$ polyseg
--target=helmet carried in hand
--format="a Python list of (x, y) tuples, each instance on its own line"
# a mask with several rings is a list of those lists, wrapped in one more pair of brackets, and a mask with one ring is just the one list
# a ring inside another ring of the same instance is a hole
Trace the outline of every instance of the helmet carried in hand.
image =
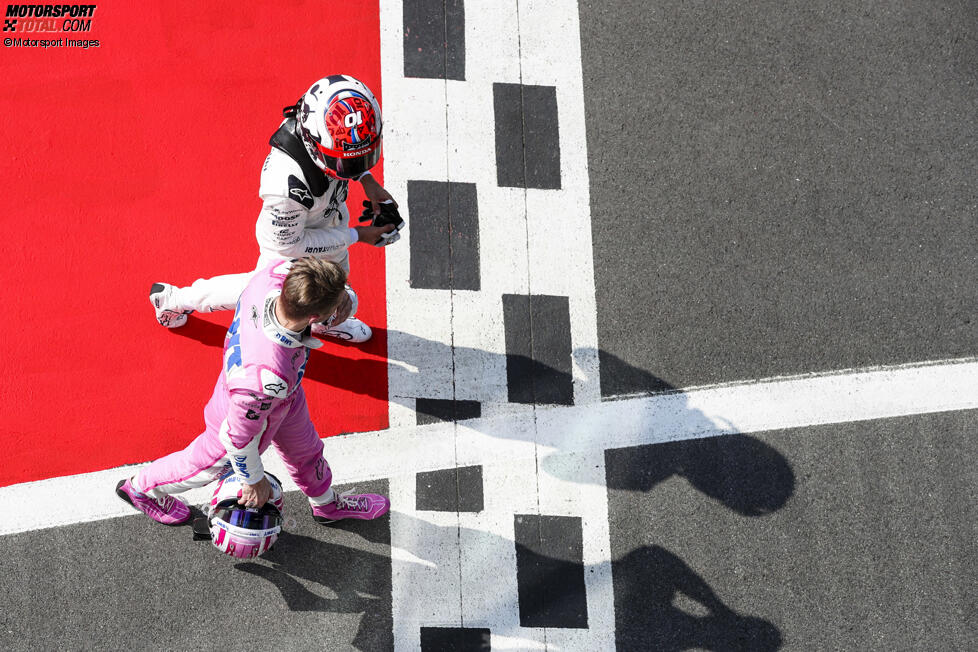
[(267, 471), (265, 475), (272, 487), (272, 498), (260, 508), (250, 508), (238, 504), (242, 480), (230, 470), (220, 477), (214, 492), (208, 514), (208, 523), (211, 541), (215, 547), (223, 553), (236, 558), (251, 558), (267, 552), (276, 541), (281, 530), (283, 519), (283, 493), (280, 481)]

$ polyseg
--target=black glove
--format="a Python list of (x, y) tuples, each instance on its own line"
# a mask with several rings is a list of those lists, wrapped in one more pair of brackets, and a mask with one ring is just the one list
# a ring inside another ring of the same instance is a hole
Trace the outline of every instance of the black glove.
[(395, 229), (393, 231), (383, 234), (379, 240), (373, 244), (378, 247), (386, 246), (395, 242), (401, 237), (399, 232), (406, 224), (400, 215), (392, 200), (380, 203), (381, 211), (379, 215), (374, 215), (371, 201), (365, 200), (363, 202), (364, 210), (359, 219), (361, 223), (366, 222), (370, 222), (372, 226), (379, 226), (394, 225)]

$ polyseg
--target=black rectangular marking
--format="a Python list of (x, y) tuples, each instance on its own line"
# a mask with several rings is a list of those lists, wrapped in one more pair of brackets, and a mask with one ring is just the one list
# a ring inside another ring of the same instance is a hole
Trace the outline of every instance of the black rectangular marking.
[(416, 509), (420, 511), (473, 512), (481, 512), (484, 506), (482, 467), (477, 465), (452, 469), (444, 469), (416, 474)]
[(424, 425), (439, 422), (450, 422), (481, 417), (481, 402), (472, 400), (463, 400), (416, 398), (416, 425)]
[(479, 290), (481, 286), (478, 207), (476, 186), (472, 183), (466, 183), (412, 180), (408, 182), (408, 202), (411, 234), (410, 269), (412, 287), (423, 289)]
[(578, 517), (535, 515), (517, 515), (514, 520), (520, 624), (524, 627), (587, 628), (587, 600), (584, 576), (582, 520)]
[(403, 0), (404, 39), (404, 77), (465, 80), (465, 25), (463, 0)]
[(515, 84), (494, 83), (493, 88), (497, 184), (502, 187), (526, 187), (525, 172), (523, 157), (523, 126), (521, 85)]
[(421, 627), (421, 652), (487, 652), (491, 650), (491, 641), (490, 630), (486, 628), (425, 627)]
[(475, 183), (450, 182), (448, 196), (449, 201), (450, 251), (452, 277), (451, 282), (452, 289), (478, 291), (481, 286), (478, 207), (477, 191)]
[(497, 176), (497, 184), (502, 187), (516, 187), (546, 189), (561, 189), (559, 131), (558, 114), (555, 87), (497, 83), (493, 87)]
[(573, 405), (572, 348), (568, 298), (542, 295), (503, 295), (507, 372), (508, 396), (510, 402), (522, 403)]

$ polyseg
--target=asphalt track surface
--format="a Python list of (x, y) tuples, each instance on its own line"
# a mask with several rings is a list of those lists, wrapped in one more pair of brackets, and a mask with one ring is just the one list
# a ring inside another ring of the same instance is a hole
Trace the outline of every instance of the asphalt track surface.
[(664, 2), (626, 7), (580, 3), (595, 255), (603, 395), (655, 389), (641, 374), (612, 373), (613, 357), (677, 387), (788, 374), (973, 355), (978, 328), (976, 321), (978, 262), (973, 249), (976, 232), (975, 144), (976, 138), (974, 6), (964, 1), (925, 5), (902, 2), (848, 4), (763, 2), (727, 4)]
[[(978, 118), (976, 10), (968, 3), (756, 3), (718, 8), (711, 3), (635, 3), (626, 7), (581, 1), (579, 8), (601, 394), (607, 404), (622, 395), (677, 392), (696, 386), (806, 373), (974, 356), (978, 222)], [(976, 632), (977, 410), (963, 410), (817, 425), (614, 448), (603, 452), (603, 479), (585, 490), (606, 496), (614, 642), (620, 650), (741, 649), (973, 649)], [(400, 591), (399, 576), (429, 571), (423, 543), (481, 535), (486, 550), (504, 547), (490, 535), (421, 519), (418, 504), (395, 504), (396, 527), (419, 532), (418, 548), (392, 562), (391, 520), (322, 529), (304, 516), (301, 496), (289, 494), (289, 507), (296, 520), (273, 553), (252, 563), (236, 563), (213, 554), (183, 528), (162, 528), (137, 515), (8, 535), (0, 539), (0, 646), (4, 649), (394, 649), (406, 600), (417, 613), (438, 611), (445, 594)], [(425, 649), (487, 649), (477, 618), (467, 645), (437, 645), (438, 630), (413, 634)], [(468, 498), (461, 475), (439, 498), (461, 513)], [(484, 592), (503, 601), (505, 569), (484, 578)], [(608, 649), (568, 643), (552, 628), (542, 641), (550, 649)], [(356, 486), (359, 490), (392, 491), (396, 478)], [(494, 648), (538, 649), (509, 639), (493, 639)], [(691, 402), (681, 415), (687, 424), (702, 418)], [(460, 625), (433, 618), (428, 627)]]

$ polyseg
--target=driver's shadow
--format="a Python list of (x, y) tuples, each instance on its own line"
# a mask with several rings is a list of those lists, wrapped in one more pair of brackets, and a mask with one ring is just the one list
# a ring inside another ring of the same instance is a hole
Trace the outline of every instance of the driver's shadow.
[[(377, 584), (371, 568), (377, 564), (387, 564), (388, 560), (366, 551), (292, 532), (284, 532), (272, 550), (261, 557), (267, 563), (245, 562), (236, 565), (237, 569), (268, 580), (278, 588), (289, 610), (299, 612), (365, 613), (373, 610), (374, 603), (382, 600), (380, 594), (385, 587)], [(322, 592), (314, 592), (299, 580), (321, 587)]]
[[(352, 615), (359, 618), (359, 625), (351, 643), (358, 650), (375, 650), (379, 639), (386, 644), (392, 624), (385, 592), (390, 593), (389, 573), (377, 572), (389, 564), (389, 558), (343, 545), (329, 543), (318, 538), (287, 532), (282, 534), (274, 548), (257, 560), (236, 564), (235, 569), (269, 582), (277, 588), (288, 610), (292, 612), (320, 612)], [(307, 588), (307, 583), (317, 590)]]
[(629, 553), (615, 563), (615, 576), (634, 578), (615, 587), (615, 599), (625, 613), (616, 613), (616, 641), (619, 649), (628, 650), (656, 649), (667, 652), (694, 649), (725, 651), (772, 651), (781, 648), (782, 637), (777, 627), (765, 620), (739, 614), (722, 602), (710, 586), (678, 556), (662, 547), (654, 545), (642, 547)]
[[(352, 345), (329, 337), (323, 338), (324, 347), (311, 351), (303, 382), (321, 383), (383, 401), (389, 400), (413, 407), (416, 398), (446, 398), (440, 394), (454, 386), (451, 375), (469, 379), (467, 384), (476, 386), (480, 396), (470, 398), (484, 402), (508, 402), (506, 387), (507, 365), (512, 365), (530, 378), (527, 382), (542, 398), (551, 395), (551, 384), (571, 385), (569, 371), (555, 369), (521, 355), (509, 356), (473, 348), (447, 344), (402, 331), (373, 327), (373, 337), (367, 343)], [(227, 327), (191, 315), (186, 325), (171, 332), (177, 335), (194, 339), (209, 347), (223, 347)], [(389, 373), (397, 392), (390, 394), (387, 381)], [(347, 355), (350, 347), (356, 347), (358, 354), (354, 356)], [(548, 403), (544, 398), (539, 403)]]
[[(389, 649), (393, 647), (393, 626), (390, 602), (391, 588), (390, 529), (388, 516), (372, 521), (343, 521), (327, 527), (317, 524), (310, 517), (307, 499), (299, 492), (287, 492), (285, 496), (286, 527), (272, 549), (256, 559), (235, 564), (237, 570), (269, 583), (278, 590), (286, 608), (292, 612), (316, 612), (343, 615), (349, 622), (335, 618), (336, 625), (323, 632), (320, 648), (347, 649), (350, 645), (359, 650)], [(386, 482), (358, 482), (358, 491), (386, 492)], [(354, 619), (359, 621), (351, 642), (348, 638)], [(242, 590), (249, 590), (246, 582)]]

